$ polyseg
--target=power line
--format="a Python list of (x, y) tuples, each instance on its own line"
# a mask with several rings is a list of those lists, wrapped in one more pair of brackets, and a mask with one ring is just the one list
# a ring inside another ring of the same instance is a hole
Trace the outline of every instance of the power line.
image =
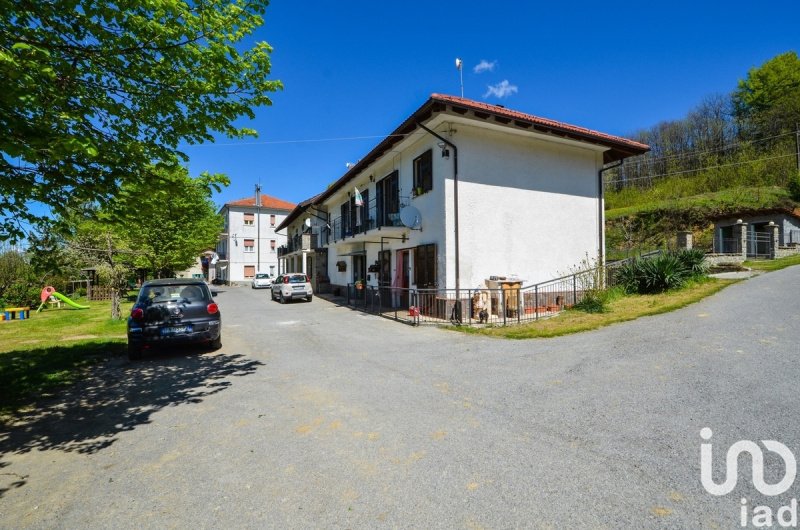
[(397, 137), (402, 138), (411, 136), (417, 134), (425, 134), (416, 131), (412, 133), (381, 135), (354, 136), (350, 137), (339, 137), (312, 139), (280, 140), (273, 141), (245, 142), (211, 143), (198, 144), (189, 147), (211, 147), (234, 146), (272, 145), (279, 145), (305, 143), (316, 143), (340, 141), (348, 141), (381, 138), (388, 138)]
[(680, 175), (713, 169), (717, 169), (726, 167), (730, 167), (758, 162), (776, 159), (796, 156), (795, 152), (790, 154), (786, 154), (740, 162), (710, 166), (694, 169), (670, 173), (666, 173), (657, 175), (650, 175), (646, 176), (612, 180), (606, 181), (606, 184), (614, 184), (620, 182), (630, 182), (639, 180), (660, 178)]
[(667, 155), (660, 157), (656, 157), (648, 158), (645, 154), (638, 163), (636, 158), (630, 159), (625, 164), (638, 164), (636, 163), (651, 164), (661, 161), (692, 156), (727, 150), (739, 146), (747, 144), (750, 145), (767, 141), (773, 139), (791, 135), (795, 135), (795, 132), (790, 132), (759, 139), (747, 141), (742, 141), (722, 146), (718, 148), (701, 151), (686, 151), (672, 155)]

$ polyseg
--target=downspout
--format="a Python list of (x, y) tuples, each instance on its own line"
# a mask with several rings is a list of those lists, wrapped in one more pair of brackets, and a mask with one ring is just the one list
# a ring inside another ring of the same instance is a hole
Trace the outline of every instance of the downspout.
[(604, 195), (603, 172), (619, 167), (623, 164), (623, 160), (619, 160), (616, 164), (606, 167), (601, 168), (598, 172), (598, 225), (599, 231), (598, 236), (599, 240), (598, 247), (598, 266), (601, 266), (605, 264), (604, 233), (605, 229), (604, 222)]
[(455, 247), (455, 281), (456, 299), (455, 306), (457, 310), (457, 320), (461, 322), (460, 293), (460, 261), (459, 238), (459, 221), (458, 198), (458, 151), (457, 146), (447, 139), (427, 127), (418, 121), (417, 126), (426, 131), (453, 149), (453, 159), (454, 173), (453, 177), (454, 185), (454, 198), (453, 202), (454, 208), (454, 225)]

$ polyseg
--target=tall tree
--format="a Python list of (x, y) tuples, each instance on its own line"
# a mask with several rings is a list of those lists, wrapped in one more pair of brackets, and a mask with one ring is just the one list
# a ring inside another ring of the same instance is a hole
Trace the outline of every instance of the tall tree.
[(130, 248), (135, 249), (135, 262), (138, 268), (147, 269), (158, 277), (188, 268), (195, 261), (202, 250), (215, 246), (223, 226), (223, 218), (217, 214), (215, 205), (211, 200), (212, 191), (228, 185), (229, 181), (226, 176), (217, 174), (204, 174), (195, 179), (190, 178), (185, 168), (161, 168), (152, 171), (160, 177), (158, 188), (140, 181), (133, 180), (123, 185), (118, 196), (101, 209), (101, 217), (108, 220), (117, 236), (127, 241)]
[(0, 240), (22, 238), (23, 232), (18, 221), (38, 221), (45, 216), (28, 207), (33, 203), (43, 203), (57, 214), (66, 212), (72, 205), (108, 200), (123, 182), (159, 178), (147, 170), (155, 160), (174, 167), (186, 158), (177, 145), (212, 141), (215, 131), (235, 138), (256, 133), (234, 124), (239, 117), (254, 117), (253, 108), (271, 104), (268, 94), (283, 87), (279, 81), (269, 79), (271, 47), (263, 41), (246, 48), (243, 43), (261, 23), (269, 0), (164, 0), (107, 2), (103, 0), (0, 0), (0, 79), (4, 80), (0, 96), (0, 227)]
[(767, 136), (794, 130), (800, 120), (800, 59), (795, 51), (791, 51), (779, 55), (769, 60), (759, 67), (751, 69), (744, 80), (740, 80), (737, 88), (733, 95), (734, 110), (744, 129), (752, 137)]

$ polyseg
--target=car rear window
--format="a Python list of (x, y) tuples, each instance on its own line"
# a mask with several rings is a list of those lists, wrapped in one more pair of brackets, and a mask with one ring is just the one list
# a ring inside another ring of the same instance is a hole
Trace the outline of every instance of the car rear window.
[(263, 273), (258, 273), (260, 274), (256, 274), (255, 278), (258, 279), (267, 279), (270, 277), (269, 274)]
[(155, 285), (143, 287), (139, 295), (139, 302), (159, 303), (172, 301), (177, 302), (184, 302), (205, 301), (209, 300), (209, 294), (207, 289), (200, 285)]
[(289, 277), (289, 283), (305, 283), (306, 279), (305, 275), (294, 275)]

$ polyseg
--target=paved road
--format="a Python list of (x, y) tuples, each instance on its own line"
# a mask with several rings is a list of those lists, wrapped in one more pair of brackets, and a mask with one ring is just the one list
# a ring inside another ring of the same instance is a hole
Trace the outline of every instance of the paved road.
[[(746, 280), (705, 301), (677, 312), (558, 339), (507, 342), (429, 328), (415, 328), (354, 312), (319, 299), (283, 306), (269, 301), (269, 293), (235, 288), (218, 295), (224, 318), (224, 348), (216, 354), (175, 353), (132, 364), (119, 358), (93, 377), (0, 436), (0, 527), (119, 528), (162, 527), (232, 528), (387, 527), (448, 528), (571, 527), (732, 527), (739, 524), (740, 498), (777, 507), (798, 496), (799, 483), (779, 497), (765, 498), (752, 488), (745, 465), (736, 491), (724, 497), (709, 496), (700, 484), (700, 429), (707, 426), (714, 430), (716, 480), (722, 481), (722, 454), (739, 439), (782, 441), (800, 457), (800, 395), (798, 388), (800, 341), (800, 266)], [(766, 478), (775, 483), (782, 474), (775, 459), (768, 455)]]

